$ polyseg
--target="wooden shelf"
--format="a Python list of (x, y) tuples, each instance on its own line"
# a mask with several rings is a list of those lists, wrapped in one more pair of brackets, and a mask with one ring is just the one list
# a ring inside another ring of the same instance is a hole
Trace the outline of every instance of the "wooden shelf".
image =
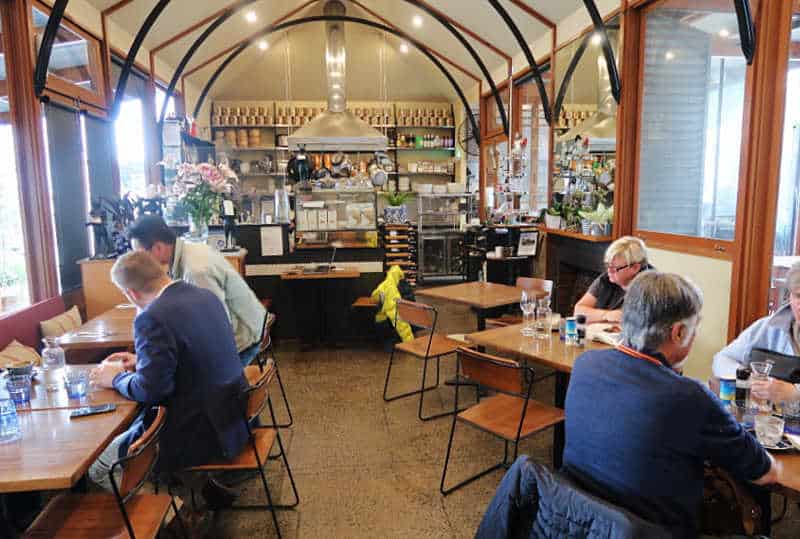
[[(368, 242), (348, 241), (341, 241), (341, 248), (376, 248)], [(329, 243), (314, 243), (312, 244), (297, 244), (296, 249), (310, 250), (317, 249), (333, 249)]]
[(537, 226), (541, 231), (547, 234), (551, 234), (595, 243), (610, 243), (614, 239), (610, 236), (599, 236), (585, 235), (581, 233), (558, 229), (552, 229), (541, 226)]

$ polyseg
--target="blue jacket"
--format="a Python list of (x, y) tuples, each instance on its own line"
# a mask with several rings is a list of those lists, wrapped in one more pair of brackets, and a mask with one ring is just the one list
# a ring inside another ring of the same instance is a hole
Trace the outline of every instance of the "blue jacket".
[(519, 539), (571, 538), (576, 539), (625, 539), (630, 538), (667, 539), (672, 536), (664, 529), (643, 520), (632, 513), (588, 493), (581, 489), (567, 476), (562, 473), (554, 473), (523, 456), (519, 457), (506, 474), (489, 505), (476, 534), (477, 539), (492, 539), (496, 538)]
[[(230, 459), (239, 454), (248, 436), (244, 421), (245, 405), (241, 397), (247, 385), (239, 359), (230, 322), (221, 302), (209, 291), (178, 281), (165, 288), (159, 297), (135, 318), (134, 329), (137, 369), (132, 373), (121, 373), (114, 378), (114, 386), (123, 396), (149, 406), (164, 404), (167, 408), (166, 422), (161, 434), (159, 471), (169, 472), (219, 459)], [(148, 418), (140, 416), (128, 431), (128, 439), (120, 449), (120, 455), (126, 454), (128, 445), (143, 433)]]
[(761, 318), (749, 326), (733, 341), (714, 356), (713, 365), (713, 374), (718, 377), (735, 377), (736, 368), (740, 365), (749, 365), (749, 353), (754, 348), (761, 348), (788, 355), (796, 355), (792, 343), (791, 323), (795, 320), (790, 305), (785, 305), (771, 315)]

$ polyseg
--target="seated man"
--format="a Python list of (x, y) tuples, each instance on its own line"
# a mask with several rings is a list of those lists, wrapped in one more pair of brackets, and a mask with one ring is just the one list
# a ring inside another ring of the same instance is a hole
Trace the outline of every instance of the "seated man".
[(622, 345), (615, 349), (585, 352), (575, 361), (566, 401), (566, 445), (564, 453), (564, 471), (594, 493), (656, 524), (669, 528), (676, 537), (696, 537), (703, 492), (703, 467), (705, 460), (728, 471), (737, 479), (762, 484), (777, 482), (781, 468), (749, 433), (742, 428), (718, 399), (702, 383), (678, 374), (694, 342), (702, 306), (701, 292), (679, 275), (648, 271), (635, 278), (627, 292), (622, 321)]
[[(737, 367), (749, 364), (751, 349), (760, 348), (788, 355), (800, 355), (800, 261), (791, 267), (785, 277), (790, 294), (789, 301), (775, 312), (756, 321), (746, 329), (732, 342), (715, 355), (713, 363), (713, 373), (715, 377), (735, 377)], [(800, 401), (800, 384), (796, 385), (777, 379), (771, 379), (767, 382), (753, 382), (752, 391), (756, 396), (776, 402), (792, 402)]]
[[(248, 386), (238, 357), (230, 324), (222, 304), (212, 293), (180, 281), (172, 281), (153, 257), (143, 252), (132, 252), (118, 258), (111, 271), (112, 280), (140, 310), (134, 322), (135, 356), (123, 354), (123, 361), (114, 361), (112, 356), (93, 370), (90, 376), (94, 383), (105, 388), (114, 388), (127, 398), (150, 406), (165, 405), (168, 409), (160, 443), (159, 472), (168, 474), (188, 467), (222, 459), (231, 459), (239, 454), (249, 436), (243, 420), (244, 409), (243, 391)], [(145, 431), (147, 419), (140, 416), (127, 431), (115, 438), (89, 470), (90, 479), (109, 489), (108, 471), (113, 462), (126, 454), (129, 445)], [(220, 486), (210, 482), (206, 487), (219, 490)]]
[(647, 253), (645, 245), (641, 239), (630, 236), (624, 236), (611, 243), (607, 249), (604, 257), (607, 271), (598, 277), (591, 285), (589, 289), (576, 304), (574, 311), (575, 315), (584, 314), (587, 318), (587, 323), (600, 322), (620, 323), (622, 314), (622, 307), (627, 289), (632, 281), (639, 273), (653, 268), (647, 261)]
[(128, 233), (134, 249), (148, 251), (161, 265), (166, 266), (169, 274), (173, 279), (182, 280), (213, 292), (223, 302), (235, 334), (236, 344), (243, 365), (247, 365), (257, 355), (266, 311), (252, 290), (241, 276), (225, 259), (221, 254), (204, 243), (186, 242), (176, 236), (160, 216), (152, 215), (145, 215), (135, 222)]

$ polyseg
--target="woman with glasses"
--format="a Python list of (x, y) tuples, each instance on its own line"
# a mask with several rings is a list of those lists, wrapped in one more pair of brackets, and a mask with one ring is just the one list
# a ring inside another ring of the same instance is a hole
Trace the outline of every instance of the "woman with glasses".
[(622, 315), (622, 306), (627, 288), (636, 276), (643, 271), (654, 269), (647, 261), (647, 253), (645, 245), (641, 239), (630, 236), (624, 236), (611, 243), (605, 253), (605, 261), (606, 271), (595, 280), (587, 291), (575, 306), (574, 313), (586, 315), (587, 323), (600, 322), (620, 323)]

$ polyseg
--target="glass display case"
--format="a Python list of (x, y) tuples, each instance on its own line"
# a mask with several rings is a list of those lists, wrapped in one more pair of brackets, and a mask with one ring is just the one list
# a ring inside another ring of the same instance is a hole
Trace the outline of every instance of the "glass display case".
[(299, 248), (327, 247), (335, 242), (344, 247), (377, 247), (377, 196), (374, 190), (368, 189), (316, 189), (308, 193), (300, 193), (296, 194), (295, 219), (297, 243)]

